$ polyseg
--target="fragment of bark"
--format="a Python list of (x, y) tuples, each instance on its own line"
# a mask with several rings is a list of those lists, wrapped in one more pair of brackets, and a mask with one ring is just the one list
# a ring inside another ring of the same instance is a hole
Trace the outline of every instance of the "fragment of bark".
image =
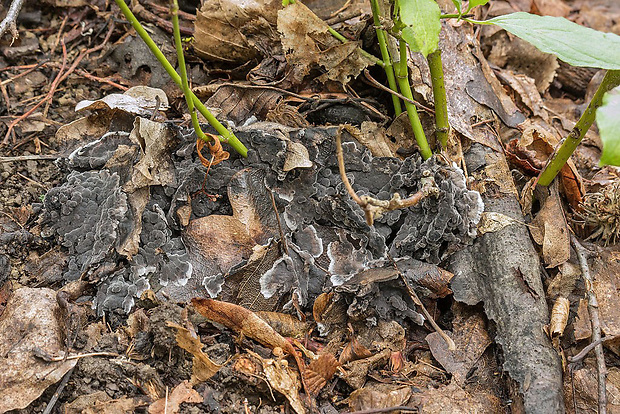
[[(448, 269), (455, 274), (452, 284), (455, 299), (473, 306), (482, 301), (487, 315), (497, 326), (496, 342), (501, 346), (504, 357), (503, 369), (518, 383), (523, 400), (523, 405), (526, 413), (563, 413), (562, 372), (560, 361), (543, 329), (550, 319), (541, 278), (539, 257), (530, 239), (526, 225), (518, 224), (525, 222), (515, 193), (493, 191), (489, 186), (482, 196), (486, 211), (502, 213), (517, 221), (499, 231), (482, 235), (470, 246), (454, 254)], [(511, 177), (503, 155), (478, 144), (474, 144), (465, 158), (470, 164), (474, 153), (484, 152), (485, 171), (503, 169), (502, 178)], [(476, 165), (468, 165), (468, 169), (475, 169)], [(512, 179), (509, 184), (513, 186)]]

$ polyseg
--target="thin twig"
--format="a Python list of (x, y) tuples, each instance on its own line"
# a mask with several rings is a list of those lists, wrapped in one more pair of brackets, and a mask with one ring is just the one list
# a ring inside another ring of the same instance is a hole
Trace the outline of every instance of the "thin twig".
[(421, 301), (405, 276), (400, 270), (392, 257), (388, 256), (391, 261), (393, 266), (398, 272), (412, 300), (421, 310), (424, 316), (428, 321), (433, 328), (444, 340), (447, 344), (450, 351), (456, 350), (456, 346), (454, 342), (437, 324), (425, 307)]
[(600, 344), (612, 340), (616, 339), (620, 337), (620, 335), (613, 335), (604, 337), (592, 342), (585, 347), (576, 355), (571, 357), (569, 356), (567, 359), (569, 363), (576, 363), (580, 361), (593, 349)]
[(11, 30), (12, 42), (18, 37), (18, 33), (16, 25), (16, 21), (23, 4), (23, 0), (13, 0), (5, 17), (0, 23), (0, 38), (7, 30)]
[(52, 411), (62, 392), (66, 386), (76, 366), (73, 366), (70, 370), (66, 372), (57, 388), (42, 414), (50, 414)]
[(587, 261), (588, 257), (588, 252), (580, 243), (574, 235), (571, 235), (571, 241), (578, 257), (582, 273), (585, 283), (588, 301), (588, 311), (590, 316), (592, 335), (592, 343), (597, 343), (594, 348), (597, 362), (598, 384), (598, 414), (605, 414), (607, 406), (606, 381), (607, 370), (603, 350), (603, 346), (601, 341), (601, 332), (600, 319), (598, 307), (598, 302), (593, 287), (593, 281)]
[(54, 160), (61, 158), (59, 155), (23, 155), (25, 156), (4, 157), (0, 157), (0, 163), (13, 162), (25, 161)]
[(364, 74), (366, 78), (372, 85), (389, 93), (405, 101), (414, 105), (420, 109), (424, 110), (430, 113), (434, 114), (436, 112), (431, 108), (426, 106), (414, 100), (410, 99), (406, 97), (400, 93), (389, 88), (385, 86), (373, 78), (370, 74), (367, 69), (364, 69)]
[(419, 408), (415, 407), (397, 406), (392, 407), (384, 408), (377, 408), (364, 410), (345, 413), (346, 414), (373, 414), (390, 413), (396, 411), (414, 412), (418, 412)]

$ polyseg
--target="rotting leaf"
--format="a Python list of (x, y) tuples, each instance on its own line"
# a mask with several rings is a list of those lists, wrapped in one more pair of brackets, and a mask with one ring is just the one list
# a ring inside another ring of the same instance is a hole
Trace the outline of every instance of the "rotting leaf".
[(186, 380), (177, 385), (171, 392), (169, 396), (160, 399), (151, 404), (148, 410), (149, 414), (162, 414), (166, 413), (175, 414), (179, 412), (181, 403), (200, 403), (203, 401), (203, 397), (196, 391), (192, 387), (189, 381)]
[(0, 353), (3, 363), (0, 372), (0, 382), (2, 389), (0, 396), (0, 412), (24, 408), (37, 398), (51, 385), (57, 382), (72, 368), (76, 365), (77, 359), (57, 362), (46, 362), (36, 357), (31, 351), (35, 348), (40, 348), (48, 354), (57, 355), (65, 350), (65, 345), (62, 339), (66, 329), (57, 316), (60, 312), (55, 292), (50, 289), (20, 288), (13, 293), (0, 317)]
[(360, 54), (357, 42), (342, 43), (334, 38), (329, 32), (329, 26), (304, 5), (300, 2), (294, 2), (278, 12), (278, 30), (281, 34), (283, 48), (286, 53), (287, 60), (293, 67), (293, 81), (299, 83), (312, 69), (321, 66), (327, 72), (316, 79), (322, 82), (333, 80), (344, 84), (348, 83), (351, 77), (355, 77), (361, 73), (363, 69), (373, 62)]
[(193, 263), (195, 275), (203, 277), (203, 284), (210, 296), (215, 297), (221, 292), (224, 281), (224, 277), (233, 267), (251, 256), (255, 245), (264, 245), (277, 229), (277, 223), (270, 197), (265, 187), (264, 182), (265, 172), (259, 169), (248, 168), (240, 171), (233, 176), (228, 186), (228, 194), (233, 212), (233, 216), (211, 215), (192, 220), (184, 231), (183, 238)]
[(182, 348), (189, 352), (194, 356), (192, 370), (191, 384), (197, 384), (205, 381), (217, 373), (222, 366), (214, 362), (202, 351), (203, 345), (200, 340), (193, 327), (187, 328), (168, 321), (167, 326), (177, 329), (176, 338), (177, 344)]

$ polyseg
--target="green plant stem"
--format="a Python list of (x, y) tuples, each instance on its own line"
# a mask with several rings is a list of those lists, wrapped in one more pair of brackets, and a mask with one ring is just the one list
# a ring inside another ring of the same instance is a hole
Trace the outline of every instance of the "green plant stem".
[(427, 58), (431, 74), (435, 109), (436, 135), (438, 142), (441, 144), (442, 148), (446, 148), (450, 128), (448, 120), (447, 103), (446, 90), (445, 86), (443, 69), (441, 55), (441, 50), (438, 50), (429, 54)]
[[(420, 153), (425, 160), (432, 156), (432, 152), (430, 148), (423, 129), (415, 106), (409, 102), (405, 101), (404, 103), (407, 111), (408, 117), (412, 127), (416, 141), (420, 149)], [(409, 82), (407, 63), (407, 49), (406, 42), (399, 38), (400, 61), (395, 63), (394, 67), (395, 72), (402, 95), (409, 99), (413, 99), (412, 91)]]
[(182, 87), (195, 132), (198, 138), (208, 142), (209, 139), (202, 130), (199, 124), (191, 94), (191, 90), (189, 86), (186, 66), (180, 32), (178, 14), (179, 8), (177, 0), (173, 0), (170, 8), (172, 17), (174, 39), (177, 53), (177, 59), (179, 64)]
[[(387, 36), (385, 30), (381, 28), (380, 15), (380, 9), (378, 0), (371, 0), (371, 7), (373, 16), (373, 20), (376, 31), (376, 34), (381, 54), (384, 64), (384, 68), (390, 89), (397, 92), (398, 91), (392, 60), (387, 47)], [(392, 100), (395, 113), (395, 116), (401, 115), (402, 111), (400, 100), (397, 96), (391, 95)]]
[(601, 106), (603, 95), (607, 92), (620, 84), (620, 70), (608, 70), (588, 106), (574, 127), (539, 176), (538, 180), (538, 184), (544, 186), (549, 186), (553, 180), (572, 154), (583, 138), (595, 119), (596, 110)]
[[(152, 39), (148, 34), (123, 0), (114, 0), (123, 14), (131, 24), (138, 34), (149, 48), (151, 52), (157, 58), (171, 78), (176, 84), (183, 88), (181, 76), (176, 71)], [(222, 141), (227, 143), (237, 152), (244, 157), (247, 157), (247, 148), (240, 142), (236, 136), (218, 121), (190, 89), (190, 95), (195, 107), (206, 119), (209, 123), (222, 137)]]

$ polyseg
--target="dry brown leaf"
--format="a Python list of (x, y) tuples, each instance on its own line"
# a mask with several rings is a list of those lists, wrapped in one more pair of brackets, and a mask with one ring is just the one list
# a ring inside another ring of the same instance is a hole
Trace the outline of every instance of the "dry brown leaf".
[(427, 335), (426, 340), (434, 357), (443, 367), (447, 371), (453, 374), (453, 381), (457, 384), (464, 386), (468, 374), (472, 367), (476, 365), (479, 359), (492, 342), (490, 336), (486, 330), (484, 317), (464, 305), (455, 304), (453, 310), (456, 316), (453, 324), (454, 332), (449, 334), (456, 344), (456, 350), (452, 351), (449, 350), (446, 341), (435, 332)]
[(162, 414), (166, 413), (175, 414), (179, 412), (181, 403), (201, 403), (203, 400), (202, 396), (196, 391), (192, 387), (189, 381), (183, 381), (173, 389), (168, 397), (165, 397), (156, 401), (150, 405), (148, 410), (149, 414)]
[(211, 299), (194, 298), (191, 302), (197, 311), (208, 319), (221, 324), (234, 331), (247, 337), (255, 340), (263, 345), (272, 349), (279, 347), (289, 354), (295, 356), (296, 354), (292, 345), (272, 328), (269, 324), (262, 319), (253, 312), (234, 304)]
[(305, 336), (312, 328), (313, 324), (310, 322), (305, 322), (301, 321), (296, 317), (292, 315), (278, 312), (258, 311), (255, 314), (265, 321), (281, 335), (286, 337), (301, 338)]
[(457, 414), (495, 414), (502, 411), (502, 403), (498, 398), (491, 394), (480, 391), (471, 394), (467, 392), (454, 382), (448, 385), (437, 388), (430, 387), (422, 392), (412, 394), (409, 405), (420, 407), (419, 413), (426, 414), (446, 413)]
[(591, 269), (593, 280), (592, 287), (597, 298), (599, 307), (601, 328), (602, 332), (607, 336), (620, 335), (620, 306), (618, 306), (618, 293), (620, 290), (620, 256), (617, 251), (607, 248), (600, 250), (599, 258), (591, 263)]
[[(570, 402), (566, 408), (575, 407), (577, 410), (566, 410), (572, 414), (589, 412), (594, 413), (598, 412), (598, 395), (597, 370), (593, 363), (586, 362), (585, 366), (581, 369), (576, 370), (570, 375), (565, 376), (564, 381), (565, 399)], [(607, 400), (608, 398), (607, 413), (616, 413), (620, 412), (620, 370), (616, 367), (609, 367), (606, 382)]]
[(349, 362), (361, 359), (367, 358), (373, 355), (369, 350), (358, 341), (356, 337), (352, 337), (351, 339), (344, 348), (339, 358), (339, 364), (346, 364)]
[(543, 108), (544, 104), (541, 96), (536, 86), (534, 79), (526, 75), (521, 74), (517, 74), (510, 70), (500, 70), (498, 74), (499, 78), (504, 81), (519, 95), (521, 102), (529, 108), (533, 115), (538, 116), (546, 121), (550, 120), (548, 114)]
[(352, 392), (348, 399), (349, 403), (349, 407), (351, 411), (360, 411), (400, 406), (404, 406), (410, 398), (412, 394), (412, 387), (395, 384), (373, 383), (365, 387), (356, 390)]
[(106, 401), (95, 402), (93, 406), (90, 406), (81, 411), (80, 414), (117, 414), (122, 413), (124, 414), (135, 413), (137, 408), (147, 406), (146, 397), (136, 397), (134, 398), (123, 398)]
[(532, 13), (539, 14), (544, 16), (567, 17), (571, 11), (571, 7), (562, 0), (533, 0), (533, 8)]
[(242, 63), (252, 59), (258, 55), (258, 51), (250, 45), (244, 33), (244, 26), (251, 26), (270, 24), (275, 25), (277, 11), (281, 6), (281, 0), (257, 0), (240, 2), (235, 0), (206, 0), (202, 4), (201, 10), (197, 13), (195, 24), (194, 47), (198, 55), (203, 59), (234, 63)]
[(536, 243), (542, 246), (543, 260), (547, 267), (556, 267), (567, 261), (570, 256), (570, 234), (557, 190), (556, 186), (549, 187), (550, 193), (542, 205), (541, 209), (529, 227), (532, 237)]
[(217, 108), (221, 111), (218, 116), (218, 119), (226, 119), (231, 121), (238, 125), (243, 125), (252, 115), (260, 120), (266, 120), (269, 112), (277, 108), (280, 101), (283, 95), (282, 92), (269, 89), (251, 88), (244, 88), (243, 85), (226, 84), (219, 86), (213, 95), (206, 101), (206, 106), (212, 108)]
[(177, 330), (176, 337), (177, 344), (182, 348), (189, 352), (194, 356), (193, 361), (191, 383), (193, 385), (203, 382), (210, 378), (217, 373), (222, 366), (214, 362), (202, 351), (203, 345), (200, 340), (200, 339), (192, 327), (189, 329), (169, 321), (166, 325), (174, 328)]
[(56, 297), (56, 292), (50, 289), (21, 288), (15, 291), (9, 300), (0, 318), (0, 354), (2, 358), (2, 368), (0, 372), (0, 382), (2, 390), (0, 394), (0, 412), (24, 408), (37, 398), (51, 385), (57, 382), (72, 368), (76, 365), (77, 359), (57, 362), (46, 362), (34, 356), (33, 349), (39, 348), (47, 354), (56, 356), (65, 351), (65, 344), (62, 340), (66, 328), (57, 316), (61, 313)]
[(79, 396), (74, 400), (70, 403), (63, 405), (63, 414), (82, 414), (88, 410), (92, 409), (96, 405), (105, 402), (110, 401), (112, 398), (104, 391), (98, 391), (91, 394), (83, 395)]
[(580, 299), (576, 316), (573, 324), (574, 334), (576, 340), (582, 340), (586, 339), (591, 338), (592, 334), (589, 312), (587, 306), (588, 301), (584, 299)]
[(278, 12), (277, 26), (281, 36), (282, 44), (288, 63), (293, 66), (293, 81), (297, 83), (301, 82), (311, 69), (320, 67), (327, 72), (317, 78), (321, 83), (330, 80), (337, 81), (346, 84), (351, 78), (360, 74), (372, 61), (360, 54), (357, 42), (341, 43), (328, 32), (329, 26), (304, 5), (300, 2), (294, 2)]
[(321, 390), (334, 375), (340, 365), (339, 361), (330, 353), (324, 353), (310, 363), (305, 371), (305, 375), (307, 390), (310, 394), (315, 395)]
[(250, 258), (256, 245), (264, 245), (277, 231), (277, 219), (274, 213), (270, 196), (264, 184), (264, 170), (248, 168), (238, 172), (232, 177), (228, 186), (228, 194), (233, 212), (233, 216), (211, 215), (192, 220), (183, 232), (183, 238), (194, 267), (194, 277), (203, 278), (202, 282), (209, 295), (214, 297), (221, 293), (225, 277), (232, 267)]

